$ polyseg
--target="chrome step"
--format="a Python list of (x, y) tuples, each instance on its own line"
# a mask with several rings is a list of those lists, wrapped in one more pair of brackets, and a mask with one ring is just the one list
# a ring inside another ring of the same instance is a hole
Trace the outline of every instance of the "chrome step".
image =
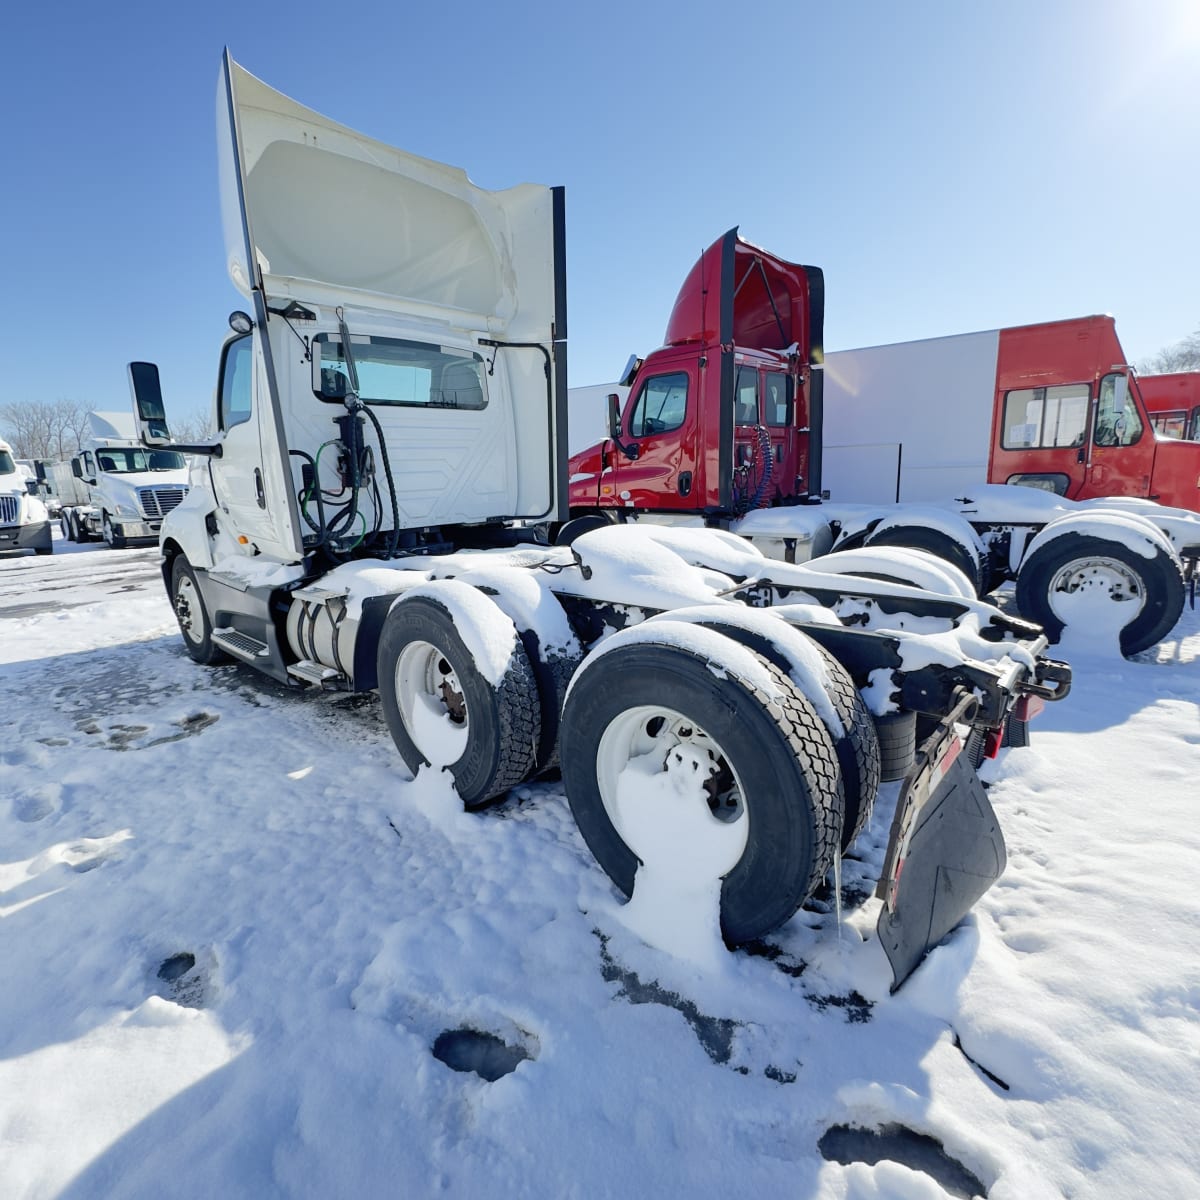
[(319, 686), (340, 681), (344, 678), (340, 672), (332, 668), (311, 660), (304, 660), (287, 665), (288, 674), (304, 682), (314, 686)]
[(219, 628), (212, 631), (211, 640), (223, 649), (241, 657), (251, 659), (269, 656), (270, 651), (268, 645), (250, 636), (232, 628)]

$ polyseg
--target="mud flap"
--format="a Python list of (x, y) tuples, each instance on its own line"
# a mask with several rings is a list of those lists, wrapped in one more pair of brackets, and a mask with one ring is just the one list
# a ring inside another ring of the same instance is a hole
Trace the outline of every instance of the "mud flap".
[(953, 929), (1004, 870), (1007, 861), (1003, 835), (984, 788), (953, 725), (956, 714), (951, 714), (922, 746), (901, 791), (890, 834), (885, 866), (876, 894), (885, 902), (877, 924), (877, 933), (892, 967), (894, 993), (922, 961), (926, 953)]

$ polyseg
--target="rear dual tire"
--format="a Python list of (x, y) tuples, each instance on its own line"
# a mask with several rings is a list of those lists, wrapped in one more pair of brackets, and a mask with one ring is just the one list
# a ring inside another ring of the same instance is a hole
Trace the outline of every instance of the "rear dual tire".
[(726, 825), (735, 862), (722, 879), (720, 897), (721, 931), (731, 946), (760, 938), (788, 920), (824, 877), (838, 847), (843, 819), (837, 793), (838, 763), (829, 734), (811, 704), (777, 667), (749, 651), (754, 667), (746, 671), (746, 660), (714, 659), (696, 648), (667, 643), (632, 640), (587, 661), (571, 689), (562, 718), (563, 776), (572, 813), (590, 851), (621, 892), (631, 896), (639, 863), (638, 847), (625, 839), (614, 789), (624, 766), (635, 760), (658, 765), (658, 774), (671, 773), (676, 752), (711, 763), (712, 774), (705, 788), (711, 820)]

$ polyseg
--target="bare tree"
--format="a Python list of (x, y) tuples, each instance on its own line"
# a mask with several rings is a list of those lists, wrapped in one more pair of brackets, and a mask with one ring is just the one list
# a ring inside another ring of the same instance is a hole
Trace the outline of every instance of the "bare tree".
[(52, 402), (12, 401), (0, 407), (0, 431), (13, 447), (17, 457), (51, 460), (67, 459), (77, 452), (87, 428), (87, 409), (77, 401), (61, 398)]
[(1199, 329), (1173, 346), (1159, 352), (1139, 365), (1139, 371), (1144, 374), (1162, 374), (1200, 370), (1200, 329)]
[(213, 435), (212, 420), (210, 412), (206, 409), (195, 409), (181, 415), (170, 415), (169, 424), (172, 440), (184, 444), (208, 441)]

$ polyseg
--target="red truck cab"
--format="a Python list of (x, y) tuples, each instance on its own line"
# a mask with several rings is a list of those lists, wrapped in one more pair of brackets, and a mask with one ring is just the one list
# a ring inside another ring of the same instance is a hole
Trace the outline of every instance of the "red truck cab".
[(663, 346), (642, 361), (634, 360), (622, 382), (631, 386), (627, 401), (610, 428), (610, 437), (571, 458), (569, 503), (573, 514), (604, 508), (733, 516), (764, 505), (795, 502), (820, 492), (821, 371), (824, 288), (820, 269), (786, 262), (739, 237), (735, 227), (705, 251), (684, 282), (669, 319)]
[(1097, 316), (1007, 329), (1000, 334), (988, 482), (1043, 486), (1075, 500), (1119, 495), (1149, 498), (1165, 505), (1200, 510), (1200, 445), (1157, 437), (1138, 378), (1126, 361), (1111, 316)]

